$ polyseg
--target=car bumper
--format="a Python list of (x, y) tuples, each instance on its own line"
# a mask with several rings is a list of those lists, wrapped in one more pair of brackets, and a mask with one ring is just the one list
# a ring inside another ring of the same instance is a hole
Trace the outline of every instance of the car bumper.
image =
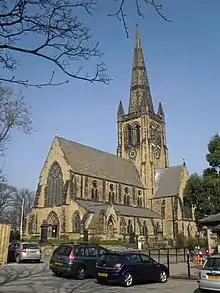
[[(121, 271), (117, 272), (102, 271), (98, 271), (96, 274), (96, 279), (100, 279), (108, 281), (121, 282), (123, 278), (122, 274), (119, 272)], [(106, 274), (108, 275), (105, 275)]]
[(21, 255), (21, 260), (40, 260), (41, 259), (41, 255), (39, 254), (28, 254), (24, 255), (25, 254)]
[(76, 269), (74, 267), (70, 266), (57, 266), (53, 264), (51, 264), (50, 263), (49, 268), (52, 272), (56, 272), (68, 274), (73, 274), (73, 276), (76, 272)]
[(220, 281), (203, 280), (198, 280), (198, 285), (199, 289), (201, 289), (209, 291), (218, 291), (219, 293), (220, 289)]

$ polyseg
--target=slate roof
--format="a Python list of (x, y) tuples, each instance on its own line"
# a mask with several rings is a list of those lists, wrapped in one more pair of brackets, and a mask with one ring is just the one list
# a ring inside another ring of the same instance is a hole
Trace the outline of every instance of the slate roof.
[(173, 166), (166, 168), (157, 170), (156, 175), (155, 186), (156, 184), (154, 198), (170, 197), (173, 196), (178, 195), (179, 193), (180, 188), (182, 171), (183, 171), (184, 167), (183, 165), (176, 165), (178, 166)]
[[(126, 216), (130, 216), (130, 217), (134, 216), (142, 218), (156, 218), (161, 219), (162, 217), (161, 215), (147, 208), (143, 208), (137, 207), (127, 206), (116, 204), (112, 206), (114, 207), (115, 211), (120, 213), (120, 215)], [(110, 204), (106, 203), (96, 202), (84, 200), (76, 200), (77, 203), (87, 210), (87, 211), (92, 212), (98, 217), (100, 213), (103, 208), (106, 211)]]
[(72, 167), (73, 172), (94, 177), (101, 178), (106, 180), (118, 182), (134, 186), (143, 188), (145, 187), (134, 164), (126, 159), (117, 156), (97, 149), (92, 148), (88, 146), (84, 145), (59, 137), (57, 137), (59, 141), (61, 147), (66, 157), (68, 164)]
[(216, 213), (218, 214), (211, 215), (200, 220), (198, 221), (201, 223), (205, 223), (203, 224), (208, 223), (206, 224), (210, 223), (214, 223), (219, 222), (220, 224), (220, 213)]

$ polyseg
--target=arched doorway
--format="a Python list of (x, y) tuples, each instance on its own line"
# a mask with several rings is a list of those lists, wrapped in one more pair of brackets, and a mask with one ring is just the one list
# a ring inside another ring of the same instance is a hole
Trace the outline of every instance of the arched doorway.
[(52, 211), (53, 212), (50, 212), (47, 218), (47, 222), (49, 226), (48, 229), (48, 237), (51, 238), (57, 238), (59, 235), (59, 219), (56, 213)]
[(107, 223), (107, 234), (109, 239), (114, 238), (115, 228), (115, 222), (113, 217), (111, 216), (110, 216)]

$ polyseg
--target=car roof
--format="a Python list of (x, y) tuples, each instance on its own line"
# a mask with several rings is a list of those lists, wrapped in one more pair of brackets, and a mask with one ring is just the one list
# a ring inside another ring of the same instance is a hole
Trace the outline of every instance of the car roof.
[(210, 258), (220, 258), (220, 254), (215, 254), (217, 255), (212, 255), (208, 257)]
[(136, 254), (140, 254), (138, 253), (145, 254), (139, 251), (132, 250), (126, 251), (118, 251), (110, 250), (107, 252), (103, 254), (116, 254), (123, 255)]
[(68, 246), (72, 247), (77, 246), (94, 246), (92, 247), (97, 246), (97, 247), (100, 245), (96, 244), (84, 243), (76, 243), (73, 242), (69, 243), (63, 243), (58, 246)]

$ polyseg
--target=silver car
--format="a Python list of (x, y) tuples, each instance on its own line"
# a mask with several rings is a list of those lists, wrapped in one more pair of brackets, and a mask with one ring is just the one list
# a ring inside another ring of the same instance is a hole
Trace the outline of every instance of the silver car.
[(14, 242), (9, 246), (8, 253), (8, 261), (15, 261), (18, 263), (19, 263), (25, 260), (40, 262), (41, 258), (41, 251), (39, 246), (38, 243), (18, 242)]
[(199, 273), (198, 285), (201, 292), (206, 291), (220, 291), (220, 255), (212, 255), (214, 256), (210, 256), (205, 262), (200, 272)]

